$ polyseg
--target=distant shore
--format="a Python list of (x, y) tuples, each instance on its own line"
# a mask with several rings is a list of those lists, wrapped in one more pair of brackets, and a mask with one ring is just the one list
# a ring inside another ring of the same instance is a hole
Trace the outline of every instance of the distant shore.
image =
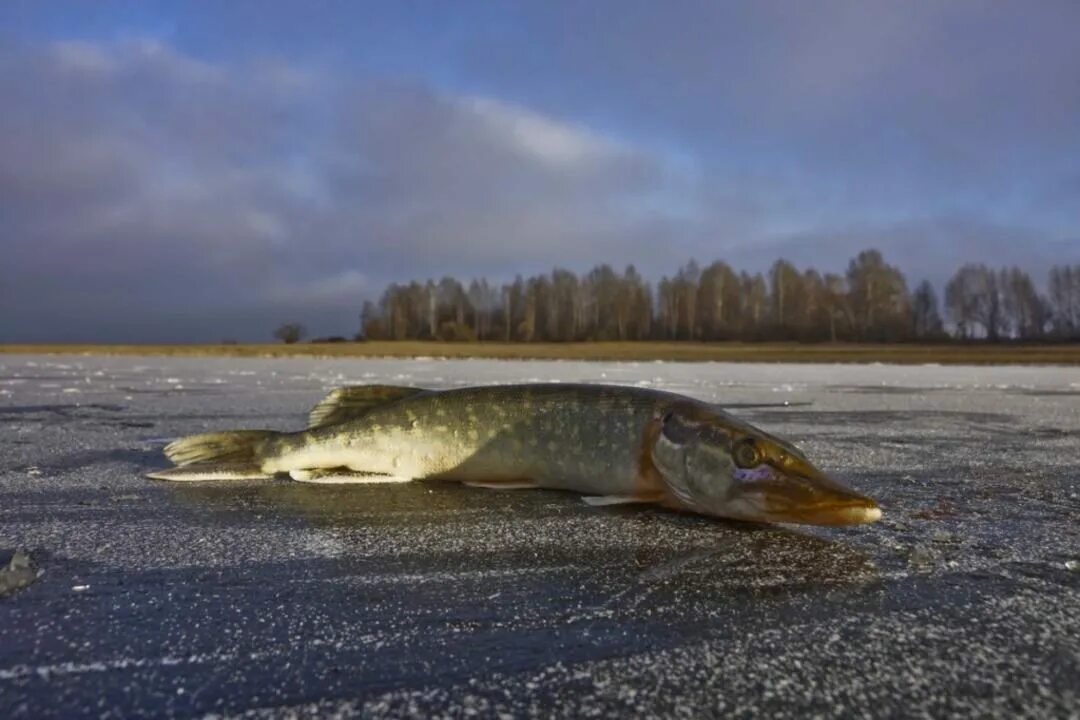
[(825, 362), (923, 364), (1037, 364), (1080, 365), (1080, 343), (1042, 344), (929, 344), (907, 343), (886, 344), (830, 343), (806, 344), (792, 343), (600, 342), (566, 343), (463, 343), (408, 341), (372, 341), (368, 342), (274, 344), (181, 344), (173, 345), (101, 344), (0, 344), (0, 354), (51, 354), (183, 356), (204, 357), (303, 357), (411, 358), (422, 357), (510, 359), (514, 360), (547, 359), (607, 361)]

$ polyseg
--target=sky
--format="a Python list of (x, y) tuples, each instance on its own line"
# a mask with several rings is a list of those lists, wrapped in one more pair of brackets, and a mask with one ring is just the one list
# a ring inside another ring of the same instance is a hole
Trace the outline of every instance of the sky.
[(1042, 283), (1051, 264), (1080, 262), (1080, 2), (1011, 0), (670, 2), (626, 0), (578, 2), (139, 2), (4, 0), (0, 10), (0, 342), (170, 342), (268, 341), (279, 323), (295, 319), (317, 335), (356, 333), (360, 306), (393, 281), (453, 275), (501, 280), (562, 267), (581, 272), (598, 263), (631, 264), (654, 281), (688, 261), (725, 260), (737, 269), (764, 270), (777, 258), (838, 273), (859, 250), (874, 246), (907, 274), (911, 287), (925, 277), (941, 287), (960, 263), (1019, 264)]

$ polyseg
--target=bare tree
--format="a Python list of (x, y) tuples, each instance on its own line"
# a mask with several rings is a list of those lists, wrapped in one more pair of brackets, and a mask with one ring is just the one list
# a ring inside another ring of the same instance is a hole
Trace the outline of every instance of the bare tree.
[[(472, 280), (467, 289), (454, 277), (389, 285), (377, 304), (366, 302), (361, 313), (362, 335), (370, 338), (480, 340), (500, 337), (508, 341), (625, 340), (664, 339), (717, 341), (726, 339), (869, 340), (884, 341), (945, 336), (935, 289), (925, 280), (910, 295), (903, 274), (873, 249), (853, 257), (844, 275), (799, 270), (786, 260), (777, 260), (766, 274), (736, 273), (727, 263), (715, 262), (702, 269), (693, 260), (653, 286), (630, 265), (621, 275), (601, 264), (580, 277), (566, 268), (515, 280), (498, 288), (482, 278)], [(945, 310), (957, 337), (1038, 339), (1050, 328), (1058, 338), (1080, 336), (1080, 266), (1059, 266), (1050, 271), (1049, 298), (1040, 295), (1028, 274), (1015, 267), (995, 271), (978, 263), (960, 267), (945, 288)]]
[(1049, 272), (1049, 301), (1053, 331), (1057, 337), (1065, 339), (1080, 339), (1080, 264), (1071, 266), (1063, 265), (1054, 266)]
[(931, 283), (924, 279), (915, 290), (912, 300), (912, 333), (915, 338), (922, 339), (936, 338), (944, 335), (943, 324), (939, 310), (937, 295)]
[(795, 267), (788, 261), (779, 258), (769, 269), (771, 318), (775, 336), (787, 339), (796, 336), (796, 329), (801, 323), (802, 305), (806, 299), (801, 276)]
[(620, 301), (622, 280), (611, 267), (605, 264), (598, 266), (591, 270), (582, 283), (580, 296), (582, 321), (579, 326), (585, 338), (603, 340), (624, 339), (628, 308), (620, 308)]
[(522, 339), (525, 321), (526, 292), (524, 279), (519, 275), (512, 284), (506, 287), (504, 307), (506, 326), (506, 341)]
[(701, 272), (696, 261), (691, 260), (682, 268), (678, 272), (675, 279), (679, 317), (678, 324), (678, 336), (692, 340), (698, 338), (697, 313), (697, 295)]
[(824, 276), (823, 281), (824, 289), (823, 302), (829, 321), (829, 340), (834, 341), (852, 339), (856, 324), (845, 277), (830, 273)]
[(899, 270), (885, 262), (880, 252), (876, 250), (867, 250), (859, 253), (849, 264), (847, 275), (849, 297), (860, 339), (887, 340), (900, 339), (907, 335), (910, 324), (910, 302), (905, 278)]
[(370, 301), (365, 301), (360, 315), (361, 325), (360, 333), (358, 339), (382, 340), (387, 338), (387, 329), (385, 323), (383, 314), (375, 304)]
[(743, 272), (740, 278), (744, 309), (740, 333), (741, 339), (761, 339), (768, 301), (767, 285), (763, 276), (759, 273), (753, 275)]
[(968, 339), (974, 337), (978, 324), (976, 307), (978, 292), (974, 266), (966, 265), (957, 270), (947, 283), (945, 290), (945, 306), (948, 317), (955, 327), (957, 336), (962, 339)]
[(963, 338), (977, 337), (977, 333), (989, 340), (996, 341), (1001, 337), (1004, 327), (1004, 319), (998, 275), (984, 264), (966, 264), (957, 270), (946, 286), (946, 308), (951, 320), (956, 324), (959, 336)]
[(653, 298), (651, 290), (648, 284), (640, 275), (634, 266), (630, 264), (624, 272), (622, 286), (625, 290), (625, 296), (619, 301), (628, 303), (629, 309), (629, 320), (626, 339), (643, 340), (650, 338), (653, 330)]
[(494, 323), (494, 317), (499, 305), (499, 297), (487, 280), (483, 278), (479, 280), (474, 279), (470, 284), (468, 292), (468, 300), (474, 314), (473, 328), (479, 340), (485, 340), (491, 336)]
[(289, 322), (281, 325), (274, 331), (274, 337), (286, 344), (293, 344), (299, 342), (306, 334), (306, 330), (302, 324), (295, 322)]
[(659, 325), (659, 337), (666, 339), (676, 339), (678, 324), (678, 298), (676, 285), (666, 277), (660, 280), (657, 291), (659, 308), (657, 320)]
[(1004, 324), (1012, 336), (1024, 340), (1037, 339), (1044, 335), (1050, 314), (1048, 301), (1038, 293), (1029, 275), (1015, 266), (999, 271), (999, 285), (1002, 297)]
[(557, 269), (552, 272), (551, 281), (541, 287), (549, 292), (544, 300), (547, 307), (546, 339), (560, 341), (571, 341), (577, 338), (579, 318), (583, 313), (581, 308), (578, 277), (573, 273), (564, 269)]
[(425, 309), (427, 332), (426, 334), (428, 339), (435, 339), (438, 329), (438, 295), (437, 288), (433, 280), (429, 280), (421, 287), (419, 287), (414, 291), (417, 297), (413, 305), (418, 308), (422, 305)]
[(799, 335), (800, 339), (817, 341), (831, 339), (834, 334), (833, 324), (834, 320), (831, 316), (832, 308), (831, 293), (825, 278), (815, 270), (809, 269), (803, 273), (801, 280), (804, 300), (801, 312), (802, 320)]
[(741, 296), (739, 279), (730, 266), (723, 262), (714, 262), (702, 271), (698, 289), (697, 309), (701, 338), (707, 340), (727, 339), (736, 336), (741, 307)]

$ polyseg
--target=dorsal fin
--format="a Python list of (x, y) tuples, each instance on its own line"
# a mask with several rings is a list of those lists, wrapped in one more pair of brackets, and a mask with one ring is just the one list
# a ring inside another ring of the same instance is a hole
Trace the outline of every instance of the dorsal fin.
[(332, 391), (309, 412), (308, 429), (336, 424), (363, 416), (373, 408), (380, 405), (391, 403), (409, 396), (428, 391), (423, 388), (387, 385), (360, 385), (340, 387)]

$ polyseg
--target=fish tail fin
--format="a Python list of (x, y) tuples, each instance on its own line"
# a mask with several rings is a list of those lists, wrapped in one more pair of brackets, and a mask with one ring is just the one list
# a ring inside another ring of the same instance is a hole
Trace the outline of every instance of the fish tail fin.
[(234, 463), (256, 462), (258, 445), (264, 441), (282, 435), (280, 432), (267, 430), (240, 430), (199, 434), (178, 439), (167, 445), (164, 451), (169, 460), (179, 467), (204, 462)]
[(165, 456), (178, 467), (149, 474), (158, 479), (178, 480), (245, 479), (270, 476), (261, 471), (260, 449), (266, 441), (279, 437), (283, 433), (267, 430), (241, 430), (193, 435), (175, 440), (164, 448)]

